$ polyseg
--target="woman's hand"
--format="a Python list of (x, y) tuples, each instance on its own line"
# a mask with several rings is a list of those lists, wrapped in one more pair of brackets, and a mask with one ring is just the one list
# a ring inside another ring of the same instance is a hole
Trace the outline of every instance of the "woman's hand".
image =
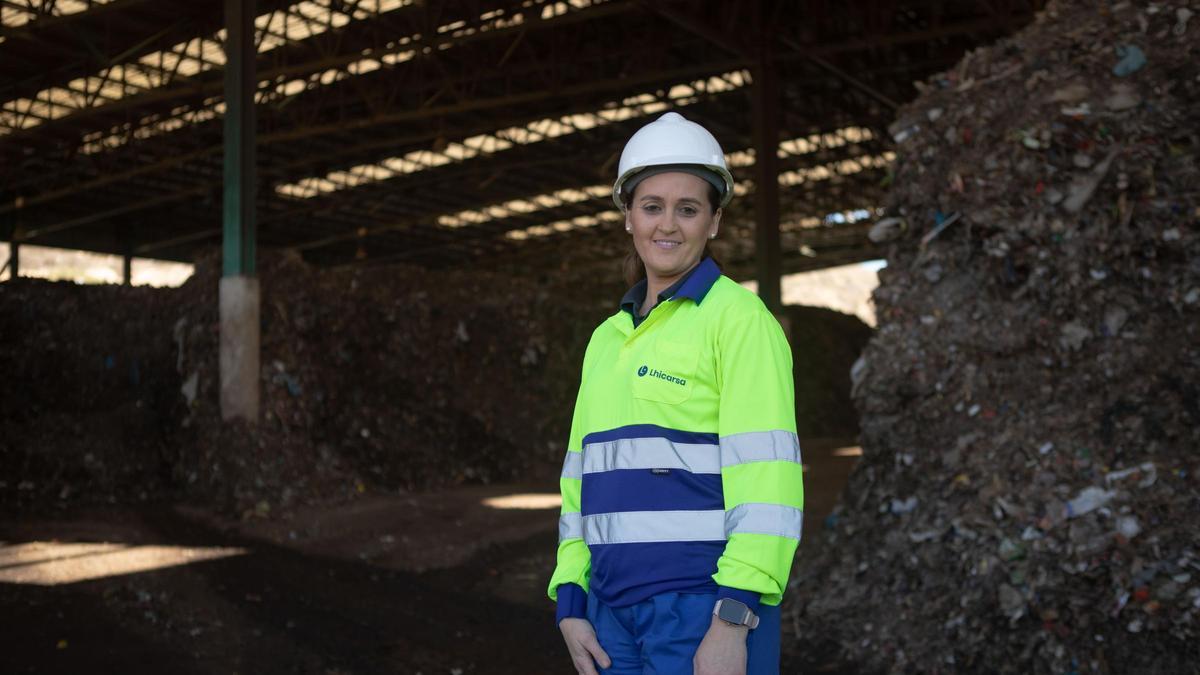
[(715, 616), (693, 659), (694, 675), (745, 675), (747, 668), (747, 655), (746, 640), (749, 629), (743, 626), (735, 626), (722, 621)]
[(603, 668), (611, 667), (611, 662), (605, 651), (601, 648), (592, 625), (586, 619), (569, 617), (561, 620), (559, 626), (576, 670), (579, 675), (597, 675), (596, 664)]

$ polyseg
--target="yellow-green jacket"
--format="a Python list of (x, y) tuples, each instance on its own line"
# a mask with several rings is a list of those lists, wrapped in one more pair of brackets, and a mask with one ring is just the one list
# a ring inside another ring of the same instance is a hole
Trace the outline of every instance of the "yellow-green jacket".
[(558, 617), (585, 616), (587, 591), (609, 606), (627, 606), (664, 592), (716, 592), (719, 597), (733, 597), (753, 607), (780, 604), (801, 530), (803, 515), (802, 465), (796, 432), (791, 352), (781, 328), (756, 295), (721, 274), (714, 262), (706, 257), (678, 286), (670, 300), (659, 303), (637, 327), (630, 312), (620, 311), (596, 328), (587, 349), (560, 486), (563, 497), (556, 568), (549, 585), (549, 597), (558, 601)]

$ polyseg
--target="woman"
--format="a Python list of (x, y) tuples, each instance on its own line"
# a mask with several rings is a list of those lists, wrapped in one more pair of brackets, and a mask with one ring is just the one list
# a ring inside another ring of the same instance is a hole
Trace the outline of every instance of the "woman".
[(721, 674), (778, 672), (780, 603), (801, 530), (803, 495), (801, 462), (795, 426), (791, 352), (779, 325), (756, 296), (724, 276), (707, 252), (707, 241), (717, 236), (723, 208), (733, 196), (733, 182), (718, 142), (702, 127), (672, 112), (643, 127), (626, 143), (613, 193), (636, 251), (633, 267), (642, 277), (623, 298), (620, 310), (596, 329), (587, 348), (561, 483), (563, 500), (557, 563), (548, 591), (558, 606), (557, 621), (578, 673), (603, 673)]

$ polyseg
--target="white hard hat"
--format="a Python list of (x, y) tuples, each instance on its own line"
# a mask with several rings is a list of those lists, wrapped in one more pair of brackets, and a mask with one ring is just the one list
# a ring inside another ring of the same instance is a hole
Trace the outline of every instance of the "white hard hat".
[(723, 151), (714, 136), (699, 124), (692, 122), (675, 112), (669, 112), (639, 129), (628, 141), (620, 157), (618, 177), (613, 187), (613, 199), (619, 208), (625, 209), (621, 197), (622, 189), (630, 178), (650, 167), (669, 165), (678, 165), (706, 169), (713, 174), (713, 184), (723, 183), (723, 187), (717, 187), (720, 194), (720, 207), (727, 205), (733, 194), (733, 178), (727, 167)]

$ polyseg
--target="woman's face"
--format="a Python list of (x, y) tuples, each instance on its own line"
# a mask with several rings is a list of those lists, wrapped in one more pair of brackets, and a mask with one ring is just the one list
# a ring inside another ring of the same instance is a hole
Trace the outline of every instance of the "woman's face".
[(637, 184), (626, 215), (626, 225), (632, 236), (635, 248), (645, 265), (648, 278), (670, 284), (698, 263), (704, 251), (706, 241), (717, 233), (721, 214), (719, 209), (714, 213), (709, 197), (709, 185), (705, 180), (690, 174), (678, 172), (668, 172), (652, 176)]

